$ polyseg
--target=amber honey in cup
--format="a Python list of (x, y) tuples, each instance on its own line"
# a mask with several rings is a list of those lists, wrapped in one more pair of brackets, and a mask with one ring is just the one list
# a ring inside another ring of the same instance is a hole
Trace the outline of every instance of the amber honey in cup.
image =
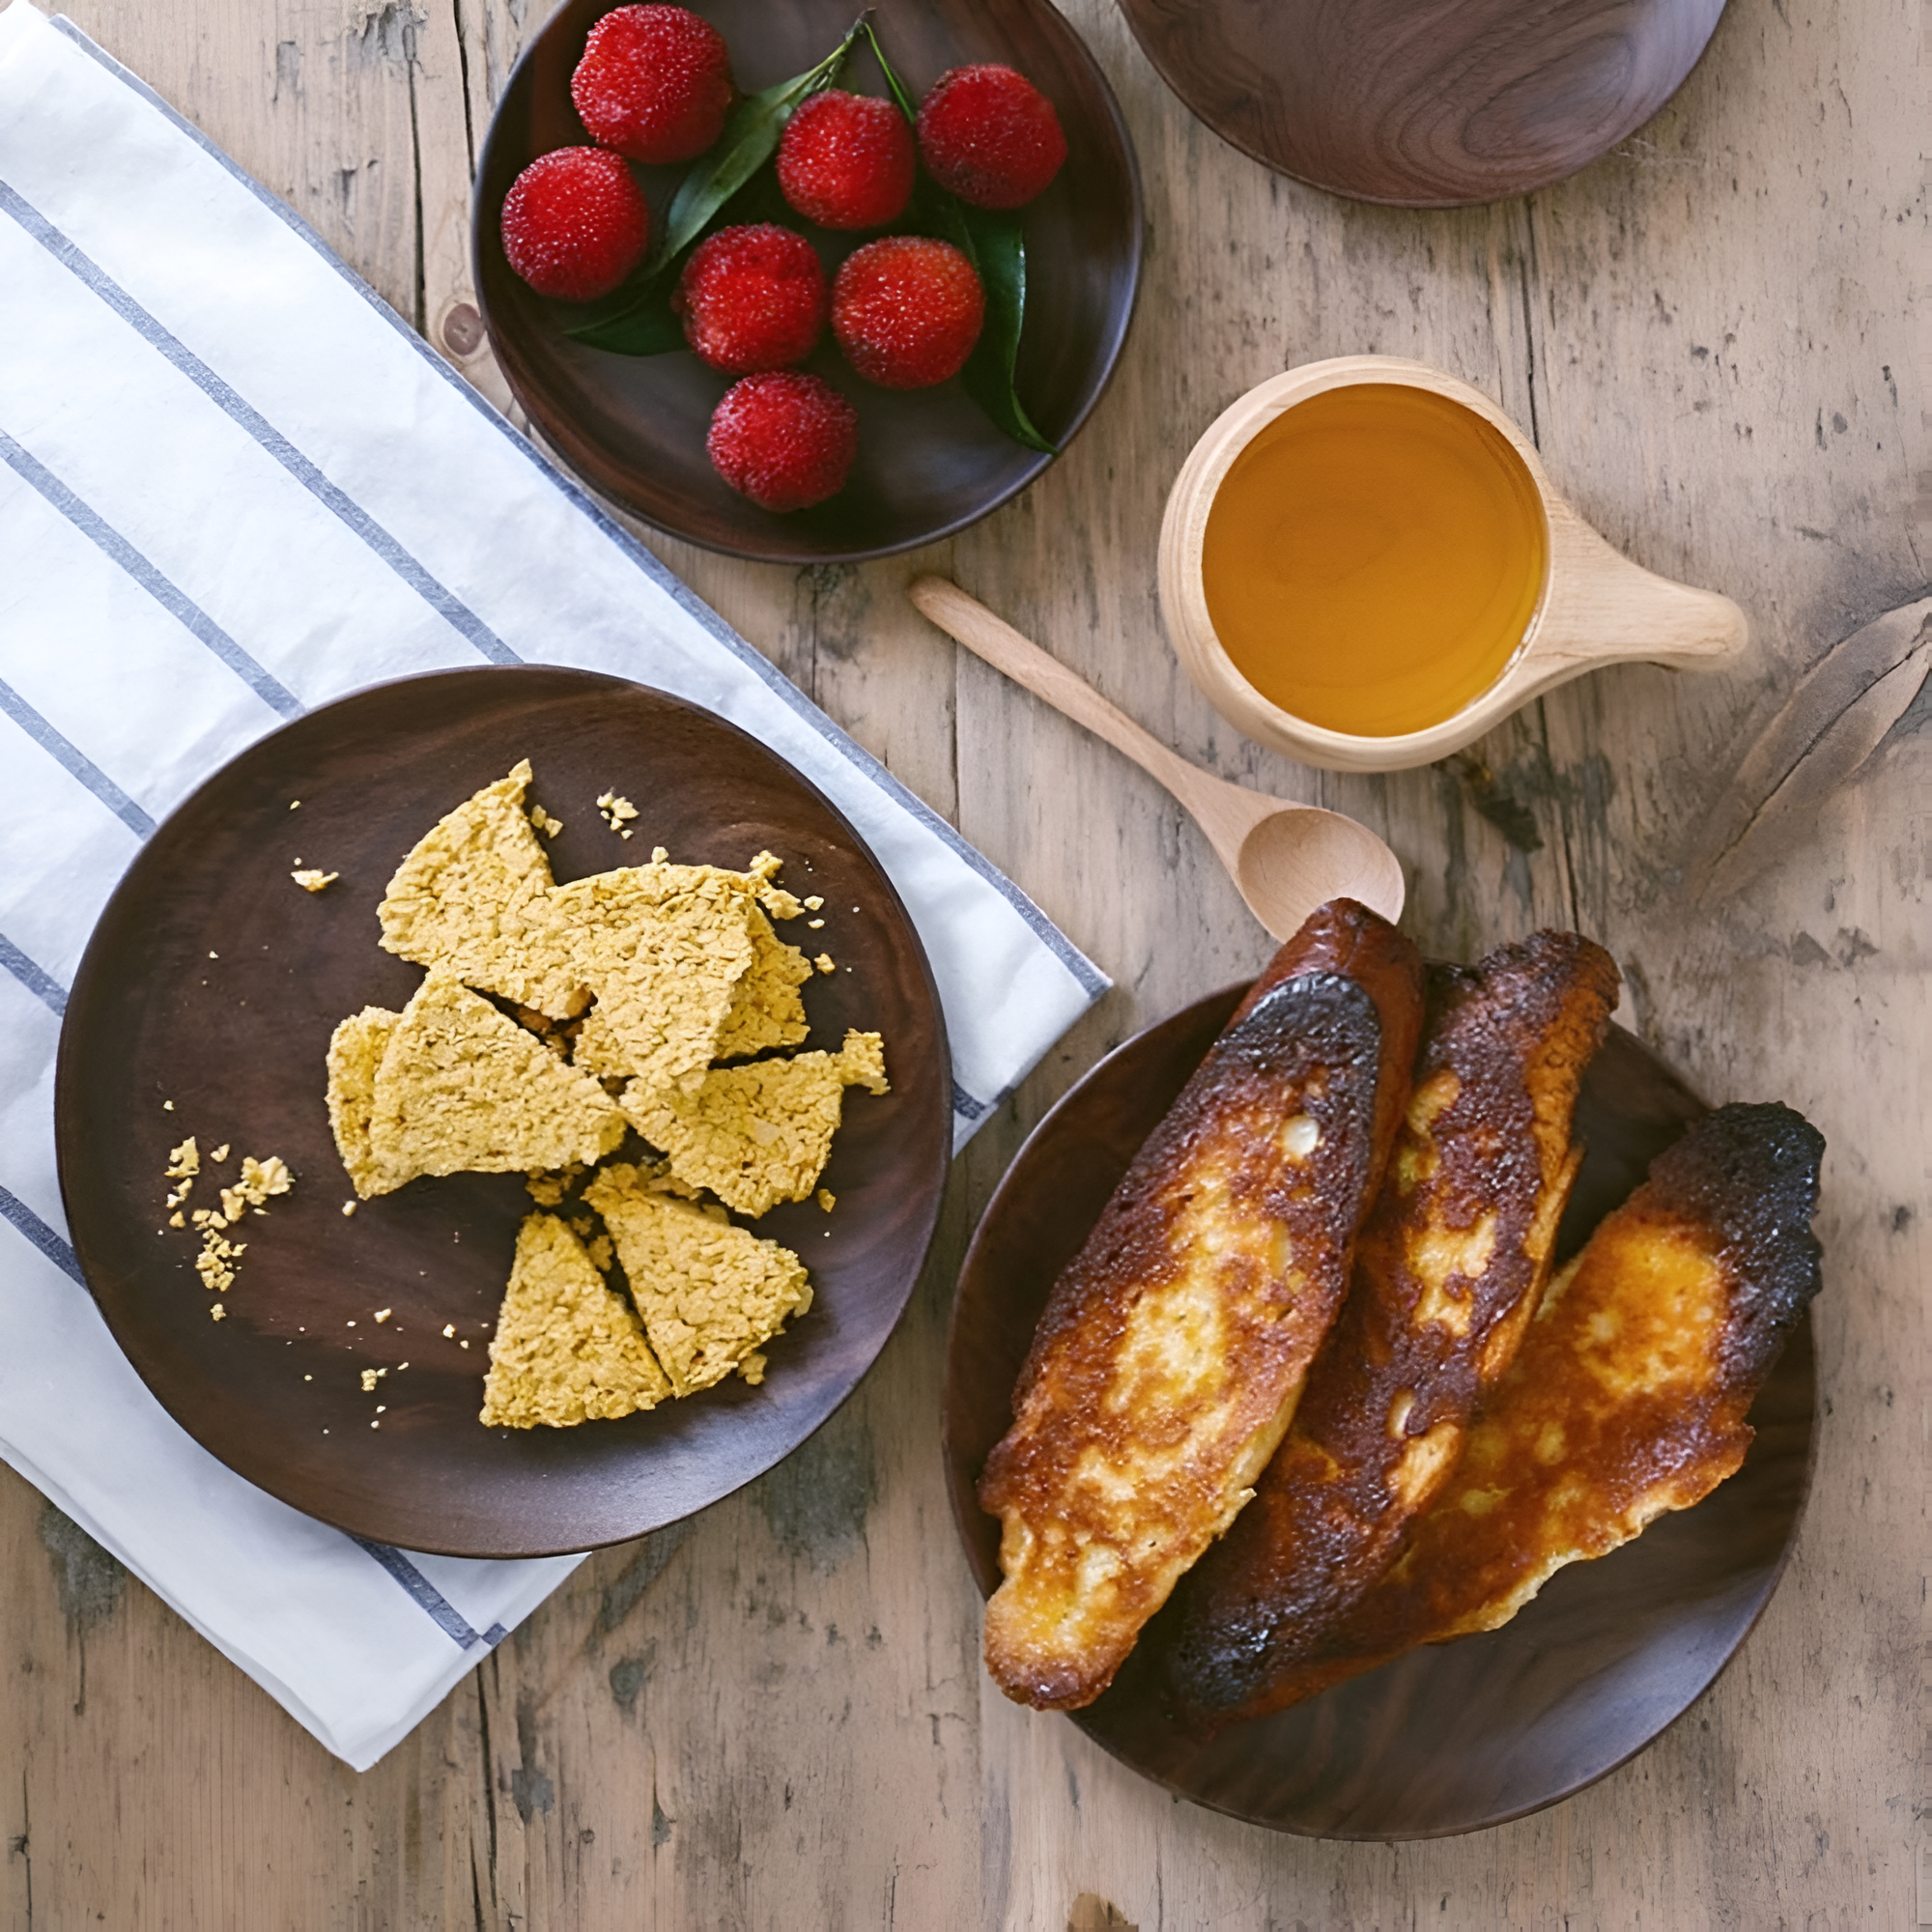
[(1361, 737), (1389, 737), (1426, 730), (1452, 718), (1496, 682), (1522, 642), (1542, 595), (1548, 565), (1548, 525), (1536, 482), (1508, 440), (1483, 417), (1449, 397), (1408, 384), (1363, 382), (1323, 390), (1285, 410), (1239, 451), (1212, 497), (1202, 542), (1201, 583), (1213, 631), (1235, 670), (1266, 700), (1308, 724)]

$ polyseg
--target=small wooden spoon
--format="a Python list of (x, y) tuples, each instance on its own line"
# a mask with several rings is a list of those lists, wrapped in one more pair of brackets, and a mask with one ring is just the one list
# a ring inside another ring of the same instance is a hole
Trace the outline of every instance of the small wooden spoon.
[(1207, 774), (1180, 758), (1062, 665), (952, 582), (929, 574), (913, 581), (908, 592), (916, 607), (940, 629), (1059, 712), (1102, 737), (1162, 784), (1196, 821), (1256, 918), (1279, 940), (1292, 936), (1315, 908), (1338, 896), (1352, 897), (1392, 922), (1400, 917), (1406, 895), (1401, 865), (1389, 847), (1369, 830), (1342, 814), (1263, 794)]

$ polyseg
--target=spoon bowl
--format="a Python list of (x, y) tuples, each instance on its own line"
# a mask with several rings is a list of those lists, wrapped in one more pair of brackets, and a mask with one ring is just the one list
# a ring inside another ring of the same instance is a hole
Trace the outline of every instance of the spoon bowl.
[(1293, 935), (1318, 906), (1337, 897), (1351, 897), (1393, 923), (1400, 917), (1406, 895), (1400, 862), (1379, 837), (1343, 814), (1261, 793), (1204, 773), (1164, 746), (1061, 664), (947, 579), (923, 575), (908, 587), (912, 603), (937, 627), (1064, 715), (1109, 742), (1159, 781), (1196, 821), (1249, 908), (1266, 930), (1282, 941)]

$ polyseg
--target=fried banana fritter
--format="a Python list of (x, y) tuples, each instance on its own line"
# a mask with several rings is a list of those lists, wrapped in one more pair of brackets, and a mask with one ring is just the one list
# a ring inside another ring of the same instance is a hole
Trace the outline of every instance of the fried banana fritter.
[(1278, 1685), (1277, 1706), (1300, 1700), (1416, 1646), (1499, 1627), (1515, 1615), (1560, 1567), (1601, 1556), (1635, 1536), (1660, 1514), (1691, 1506), (1738, 1468), (1752, 1435), (1745, 1414), (1820, 1283), (1818, 1244), (1810, 1232), (1824, 1138), (1790, 1108), (1769, 1105), (1729, 1105), (1705, 1118), (1654, 1163), (1645, 1185), (1602, 1223), (1587, 1246), (1549, 1287), (1514, 1366), (1473, 1430), (1453, 1482), (1419, 1521), (1399, 1561)]
[(1340, 1303), (1358, 1224), (1395, 1134), (1421, 1020), (1421, 965), (1410, 943), (1367, 909), (1343, 900), (1320, 910), (1281, 952), (1133, 1162), (1086, 1243), (1056, 1283), (1014, 1393), (1015, 1424), (990, 1455), (978, 1492), (983, 1508), (1001, 1517), (1003, 1584), (988, 1605), (984, 1647), (989, 1670), (1009, 1697), (1041, 1708), (1078, 1708), (1100, 1694), (1180, 1575), (1241, 1508), (1289, 1422), (1310, 1362)]
[(1618, 971), (1604, 951), (1577, 934), (1545, 932), (1497, 950), (1472, 969), (1432, 968), (1430, 1019), (1407, 1110), (1388, 1174), (1359, 1242), (1348, 1301), (1312, 1373), (1293, 1427), (1257, 1487), (1257, 1498), (1187, 1582), (1169, 1668), (1182, 1710), (1204, 1727), (1278, 1708), (1277, 1683), (1394, 1560), (1407, 1526), (1444, 1487), (1461, 1457), (1471, 1413), (1507, 1369), (1547, 1282), (1555, 1235), (1582, 1153), (1570, 1139), (1577, 1094), (1617, 997)]

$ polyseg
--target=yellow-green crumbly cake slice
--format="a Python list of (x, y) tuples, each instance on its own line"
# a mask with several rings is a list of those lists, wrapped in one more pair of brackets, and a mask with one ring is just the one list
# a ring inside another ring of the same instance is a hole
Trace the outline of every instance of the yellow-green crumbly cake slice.
[(653, 1350), (679, 1397), (714, 1384), (735, 1369), (750, 1382), (761, 1381), (765, 1363), (759, 1350), (791, 1316), (805, 1312), (812, 1299), (806, 1269), (793, 1252), (729, 1225), (704, 1209), (652, 1190), (648, 1175), (624, 1163), (606, 1169), (584, 1189), (583, 1199), (602, 1215), (613, 1241)]
[(571, 1426), (588, 1420), (613, 1418), (653, 1407), (671, 1393), (671, 1384), (651, 1353), (635, 1311), (607, 1283), (577, 1236), (556, 1216), (531, 1212), (521, 1225), (511, 1276), (492, 1343), (480, 1420), (487, 1425), (521, 1428)]
[(671, 1175), (690, 1186), (706, 1188), (739, 1213), (755, 1218), (780, 1202), (805, 1199), (812, 1193), (829, 1157), (833, 1136), (840, 1123), (843, 1088), (860, 1084), (875, 1094), (888, 1092), (880, 1035), (848, 1031), (840, 1053), (815, 1052), (710, 1071), (695, 1094), (630, 1083), (622, 1096), (623, 1111), (646, 1140), (668, 1156)]
[(577, 1065), (587, 1071), (633, 1075), (655, 1087), (697, 1083), (716, 1053), (719, 1036), (730, 1014), (738, 985), (753, 962), (751, 920), (762, 916), (743, 875), (713, 868), (654, 864), (593, 875), (554, 890), (550, 898), (570, 948), (573, 969), (597, 998), (576, 1044)]
[(587, 997), (553, 929), (551, 867), (522, 803), (532, 770), (526, 759), (440, 820), (402, 861), (379, 909), (384, 950), (555, 1018), (570, 1018), (583, 1008)]
[(386, 1192), (420, 1175), (440, 1176), (467, 1171), (528, 1173), (594, 1162), (614, 1149), (624, 1134), (624, 1117), (596, 1081), (559, 1061), (539, 1039), (450, 976), (432, 973), (393, 1024), (375, 1075), (368, 1141), (372, 1169), (368, 1185), (351, 1170), (360, 1194)]
[(372, 1006), (341, 1021), (332, 1035), (327, 1058), (328, 1115), (339, 1154), (358, 1195), (365, 1198), (387, 1191), (397, 1182), (387, 1180), (370, 1144), (378, 1067), (401, 1014)]

